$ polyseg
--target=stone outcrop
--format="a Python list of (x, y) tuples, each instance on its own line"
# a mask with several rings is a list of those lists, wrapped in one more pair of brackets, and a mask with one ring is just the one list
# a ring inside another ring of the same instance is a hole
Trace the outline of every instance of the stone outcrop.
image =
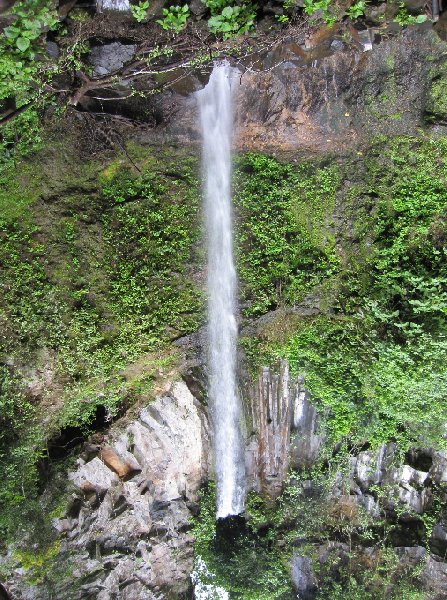
[(257, 383), (247, 391), (247, 418), (249, 430), (247, 449), (247, 468), (250, 487), (262, 492), (275, 499), (281, 493), (284, 480), (290, 467), (298, 469), (310, 467), (316, 462), (324, 437), (319, 427), (319, 419), (315, 408), (310, 401), (310, 396), (304, 386), (303, 377), (296, 381), (291, 380), (287, 361), (281, 361), (277, 371), (270, 367), (263, 367), (260, 371)]
[[(60, 560), (66, 562), (72, 574), (69, 581), (63, 580), (56, 591), (57, 597), (66, 599), (93, 598), (104, 600), (116, 597), (124, 600), (172, 598), (182, 598), (188, 594), (193, 563), (193, 538), (189, 532), (191, 516), (197, 507), (198, 487), (209, 477), (210, 461), (208, 421), (206, 413), (183, 382), (177, 382), (154, 402), (140, 411), (139, 417), (123, 430), (113, 428), (98, 456), (86, 462), (80, 457), (78, 469), (68, 475), (74, 489), (68, 514), (52, 522), (61, 537)], [(26, 600), (48, 599), (50, 591), (43, 587), (27, 587), (9, 582), (14, 598)]]
[[(241, 76), (234, 81), (236, 112), (236, 147), (241, 150), (261, 150), (277, 152), (342, 150), (365, 142), (376, 134), (412, 134), (426, 124), (427, 99), (434, 75), (433, 65), (442, 64), (446, 54), (445, 45), (432, 30), (421, 27), (406, 30), (398, 37), (380, 37), (381, 30), (367, 30), (368, 44), (363, 41), (362, 32), (352, 31), (353, 40), (348, 45), (335, 30), (321, 32), (327, 36), (306, 39), (301, 34), (253, 57), (250, 64), (237, 64)], [(186, 143), (199, 139), (196, 102), (191, 93), (206, 83), (194, 73), (185, 75), (180, 86), (157, 98), (157, 111), (162, 127), (152, 132), (151, 137), (160, 135), (161, 139)]]
[(248, 472), (251, 479), (251, 486), (274, 498), (280, 494), (283, 482), (288, 470), (289, 462), (288, 456), (293, 395), (294, 389), (290, 384), (288, 363), (282, 362), (278, 373), (274, 373), (270, 368), (264, 366), (259, 376), (256, 388), (249, 393), (250, 402), (248, 408), (251, 433), (248, 448)]

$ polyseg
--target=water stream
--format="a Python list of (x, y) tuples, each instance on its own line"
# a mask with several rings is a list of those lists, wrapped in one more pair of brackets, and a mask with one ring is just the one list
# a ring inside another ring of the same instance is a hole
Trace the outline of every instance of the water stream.
[(233, 256), (233, 237), (231, 187), (231, 148), (233, 125), (232, 102), (232, 78), (235, 73), (226, 61), (215, 65), (207, 86), (197, 93), (203, 140), (203, 165), (205, 220), (207, 239), (208, 267), (207, 272), (209, 367), (209, 397), (214, 429), (214, 444), (217, 493), (217, 519), (239, 514), (244, 511), (245, 486), (244, 448), (241, 427), (241, 411), (236, 382), (237, 334), (236, 310), (237, 280)]

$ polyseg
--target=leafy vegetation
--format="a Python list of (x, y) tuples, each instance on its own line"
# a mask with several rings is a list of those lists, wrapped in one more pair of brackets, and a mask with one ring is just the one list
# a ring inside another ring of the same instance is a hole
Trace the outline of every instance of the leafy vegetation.
[(187, 4), (181, 6), (172, 6), (167, 9), (165, 7), (163, 10), (163, 19), (157, 21), (158, 25), (159, 23), (163, 29), (172, 31), (177, 34), (186, 27), (187, 20), (190, 15), (189, 8)]
[(247, 32), (254, 27), (254, 21), (256, 14), (256, 7), (249, 2), (244, 2), (240, 4), (234, 4), (229, 0), (206, 0), (205, 3), (212, 15), (208, 21), (208, 27), (212, 33), (219, 33), (223, 34), (224, 39)]
[[(284, 282), (302, 281), (315, 282), (321, 281), (323, 289), (332, 288), (327, 300), (330, 314), (304, 318), (292, 317), (288, 325), (277, 325), (281, 335), (275, 336), (275, 325), (255, 351), (261, 357), (287, 357), (295, 374), (305, 375), (308, 386), (320, 408), (328, 417), (326, 426), (333, 440), (346, 437), (356, 444), (368, 439), (374, 446), (394, 438), (405, 448), (412, 444), (440, 447), (444, 444), (446, 381), (446, 274), (445, 247), (447, 198), (445, 181), (446, 175), (447, 147), (443, 139), (437, 142), (403, 138), (387, 143), (379, 142), (365, 158), (362, 185), (352, 184), (349, 190), (344, 189), (346, 218), (352, 221), (345, 234), (340, 230), (337, 246), (341, 254), (335, 253), (330, 261), (322, 254), (323, 264), (310, 261), (310, 273), (306, 273), (305, 253), (301, 248), (295, 265), (292, 261), (280, 262)], [(272, 206), (264, 207), (256, 214), (257, 248), (262, 248), (262, 240), (270, 240), (271, 223), (281, 232), (280, 240), (288, 239), (284, 229), (277, 221), (283, 206), (284, 196), (277, 196)], [(334, 192), (326, 189), (323, 203), (310, 200), (320, 231), (316, 239), (324, 240), (324, 232), (330, 223), (330, 216), (323, 209), (318, 217), (319, 206), (332, 210)], [(256, 267), (261, 293), (267, 289), (278, 267), (275, 260), (249, 258)], [(271, 188), (286, 180), (284, 166), (278, 164), (277, 169), (263, 170)], [(280, 302), (291, 305), (298, 286), (290, 284)], [(252, 187), (259, 187), (268, 204), (273, 199), (257, 174)], [(288, 232), (290, 245), (293, 249), (302, 238), (298, 230)], [(243, 264), (240, 269), (244, 279), (250, 283), (250, 271)], [(365, 194), (374, 210), (364, 214)], [(333, 274), (337, 255), (345, 257)], [(357, 240), (354, 246), (350, 240), (353, 235)], [(294, 206), (289, 198), (287, 207)]]
[[(407, 535), (398, 518), (382, 512), (380, 517), (373, 517), (348, 496), (341, 496), (337, 499), (330, 493), (337, 481), (340, 486), (339, 473), (349, 473), (349, 454), (345, 450), (324, 470), (319, 466), (311, 472), (291, 472), (282, 494), (273, 505), (252, 491), (248, 496), (245, 515), (247, 523), (235, 523), (231, 532), (221, 530), (215, 520), (215, 490), (212, 482), (202, 491), (200, 515), (195, 519), (193, 530), (196, 541), (195, 548), (198, 580), (204, 585), (224, 589), (230, 596), (248, 600), (273, 598), (287, 600), (296, 596), (289, 578), (290, 562), (293, 554), (312, 560), (314, 571), (320, 585), (312, 591), (319, 600), (347, 599), (352, 600), (387, 598), (394, 600), (421, 600), (425, 597), (418, 579), (419, 565), (402, 565), (393, 547), (399, 537)], [(396, 490), (391, 488), (377, 492), (378, 506), (386, 503)]]
[[(201, 263), (195, 247), (201, 229), (198, 220), (198, 196), (194, 162), (185, 156), (164, 157), (165, 168), (155, 168), (156, 159), (147, 154), (140, 177), (121, 167), (119, 160), (100, 173), (99, 180), (84, 181), (75, 193), (67, 198), (68, 213), (47, 210), (44, 214), (33, 191), (21, 212), (5, 212), (0, 224), (0, 248), (2, 305), (1, 370), (1, 416), (0, 462), (4, 479), (0, 495), (2, 506), (0, 525), (3, 533), (13, 529), (20, 514), (27, 514), (23, 504), (31, 506), (36, 498), (38, 479), (37, 462), (45, 453), (45, 441), (64, 427), (72, 426), (88, 432), (100, 406), (111, 419), (121, 410), (142, 397), (149, 401), (155, 367), (170, 356), (169, 351), (159, 354), (169, 339), (196, 330), (201, 319), (202, 307), (201, 293), (190, 274), (191, 265)], [(27, 177), (22, 180), (16, 174), (9, 179), (4, 201), (13, 204), (26, 191)], [(49, 406), (45, 425), (36, 416), (38, 406)], [(143, 362), (128, 375), (124, 369), (138, 360)], [(32, 168), (35, 180), (39, 182), (39, 168), (35, 162)], [(51, 386), (41, 385), (42, 377), (51, 378)], [(82, 176), (92, 177), (87, 163)], [(54, 391), (63, 381), (63, 388), (54, 396)]]
[(258, 315), (283, 303), (292, 305), (304, 298), (308, 291), (326, 277), (338, 271), (338, 260), (334, 246), (334, 238), (325, 233), (334, 202), (337, 185), (337, 174), (329, 167), (315, 168), (307, 162), (295, 167), (264, 156), (249, 154), (241, 159), (236, 180), (235, 202), (238, 224), (237, 228), (238, 268), (241, 280), (246, 315)]
[(146, 18), (148, 9), (150, 5), (149, 0), (140, 1), (138, 4), (131, 4), (131, 13), (137, 22), (142, 23)]
[[(254, 522), (245, 527), (240, 522), (230, 534), (216, 534), (215, 504), (216, 500), (214, 484), (211, 482), (208, 487), (202, 491), (199, 516), (194, 523), (195, 548), (196, 556), (207, 565), (208, 572), (201, 572), (200, 580), (203, 585), (221, 586), (233, 596), (246, 600), (290, 600), (294, 597), (288, 573), (287, 561), (278, 549), (272, 546), (272, 531), (259, 532)], [(253, 505), (254, 511), (265, 504), (257, 494), (251, 494), (248, 499), (248, 512)]]

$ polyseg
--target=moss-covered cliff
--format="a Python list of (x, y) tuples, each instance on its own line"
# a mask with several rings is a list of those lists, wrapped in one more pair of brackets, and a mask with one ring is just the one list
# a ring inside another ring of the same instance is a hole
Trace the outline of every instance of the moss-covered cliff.
[[(82, 12), (68, 24), (67, 39), (80, 36), (76, 52), (57, 37), (60, 48), (70, 51), (70, 81), (58, 70), (54, 79), (79, 95), (77, 110), (38, 105), (10, 108), (11, 86), (6, 90), (2, 108), (6, 120), (18, 108), (17, 121), (4, 127), (0, 201), (0, 470), (1, 577), (19, 598), (188, 597), (193, 546), (215, 575), (208, 581), (225, 586), (233, 598), (273, 598), (442, 598), (447, 591), (444, 496), (447, 473), (445, 449), (446, 333), (447, 144), (445, 134), (445, 45), (427, 28), (411, 28), (398, 35), (391, 27), (368, 53), (348, 23), (314, 32), (299, 26), (284, 38), (280, 24), (258, 36), (256, 49), (244, 38), (236, 113), (238, 153), (234, 157), (234, 219), (240, 307), (240, 383), (246, 407), (247, 457), (254, 457), (248, 469), (253, 490), (247, 500), (247, 523), (239, 522), (227, 543), (216, 545), (212, 480), (197, 500), (197, 486), (211, 477), (203, 345), (205, 264), (201, 208), (200, 155), (192, 92), (208, 75), (178, 67), (178, 54), (162, 51), (145, 58), (147, 68), (157, 61), (157, 92), (137, 88), (128, 96), (122, 79), (101, 75), (90, 90), (79, 69), (88, 62), (84, 42), (94, 47), (144, 45), (144, 35), (156, 26)], [(280, 390), (303, 411), (288, 427), (275, 482), (257, 464), (265, 449), (260, 438), (278, 423), (268, 414), (260, 427), (255, 413), (265, 391)], [(218, 56), (236, 53), (233, 41), (216, 49)], [(299, 444), (304, 439), (315, 445), (307, 457)], [(183, 458), (196, 450), (186, 469)], [(257, 381), (260, 366), (262, 370), (264, 389)]]

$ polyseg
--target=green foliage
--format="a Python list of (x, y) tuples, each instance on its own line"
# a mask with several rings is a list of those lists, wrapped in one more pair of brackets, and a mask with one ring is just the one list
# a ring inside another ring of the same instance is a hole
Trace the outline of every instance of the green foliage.
[[(23, 181), (16, 174), (10, 180), (5, 176), (5, 193), (0, 194), (0, 204), (5, 218), (0, 221), (1, 300), (1, 356), (5, 366), (0, 369), (1, 405), (0, 468), (4, 476), (0, 497), (0, 530), (8, 535), (19, 526), (20, 515), (28, 514), (24, 505), (35, 508), (38, 474), (36, 464), (45, 452), (45, 439), (69, 424), (89, 432), (98, 406), (103, 407), (110, 419), (137, 399), (150, 400), (155, 368), (161, 365), (159, 351), (169, 339), (196, 330), (200, 322), (203, 302), (200, 291), (190, 276), (190, 267), (201, 260), (195, 249), (199, 231), (197, 183), (194, 176), (195, 163), (185, 156), (165, 154), (160, 160), (166, 172), (150, 165), (156, 161), (145, 151), (146, 166), (138, 177), (116, 163), (101, 174), (99, 183), (83, 181), (89, 171), (87, 164), (73, 176), (74, 186), (86, 186), (85, 191), (67, 197), (62, 213), (45, 212), (31, 203), (44, 193), (38, 156), (30, 167), (19, 166)], [(29, 371), (32, 367), (37, 373), (48, 372), (55, 386), (61, 384), (56, 397), (44, 388), (32, 402), (29, 398)], [(63, 164), (57, 185), (72, 185), (70, 170)], [(44, 425), (33, 403), (50, 406)], [(142, 361), (123, 378), (123, 371), (138, 360)], [(28, 179), (31, 171), (35, 181)], [(17, 199), (24, 203), (16, 207)], [(8, 201), (14, 208), (8, 211)]]
[(146, 19), (148, 9), (150, 5), (149, 0), (144, 0), (136, 4), (131, 4), (131, 13), (137, 22), (142, 22)]
[(163, 19), (156, 21), (163, 29), (173, 31), (176, 35), (185, 28), (188, 19), (190, 15), (189, 8), (187, 4), (181, 6), (172, 6), (167, 9), (163, 9)]
[(346, 15), (351, 19), (353, 20), (363, 15), (365, 10), (367, 1), (365, 0), (359, 0), (355, 2), (346, 10)]
[(50, 29), (56, 29), (58, 22), (57, 14), (51, 3), (39, 0), (33, 0), (29, 2), (20, 2), (14, 5), (12, 14), (14, 21), (4, 30), (4, 34), (0, 39), (0, 99), (14, 104), (17, 110), (30, 104), (30, 107), (2, 127), (0, 138), (0, 163), (7, 161), (15, 154), (22, 155), (39, 147), (41, 127), (37, 111), (47, 102), (48, 94), (45, 90), (45, 84), (51, 77), (53, 67), (49, 68), (37, 60), (37, 55), (42, 49), (42, 38), (44, 33)]
[(237, 246), (238, 266), (246, 315), (260, 314), (283, 303), (294, 304), (302, 299), (310, 289), (323, 279), (336, 273), (338, 266), (333, 240), (327, 230), (334, 201), (337, 179), (335, 172), (327, 167), (314, 169), (311, 164), (287, 165), (265, 156), (250, 154), (241, 159), (236, 177), (235, 200), (237, 215)]
[(305, 14), (311, 16), (321, 11), (322, 18), (325, 23), (329, 25), (333, 25), (337, 20), (337, 16), (332, 12), (333, 6), (331, 3), (331, 0), (304, 0), (304, 10)]
[(232, 4), (231, 0), (206, 0), (205, 3), (212, 15), (208, 21), (208, 27), (212, 33), (219, 33), (223, 34), (224, 39), (228, 39), (232, 37), (246, 32), (254, 27), (254, 21), (256, 14), (256, 7), (250, 3)]
[[(364, 189), (375, 198), (375, 211), (368, 217), (360, 213), (363, 225), (356, 224), (359, 234), (371, 236), (367, 254), (351, 254), (339, 276), (333, 305), (340, 314), (297, 320), (285, 342), (266, 342), (261, 351), (288, 358), (295, 374), (305, 375), (308, 386), (327, 419), (326, 427), (333, 440), (346, 437), (356, 444), (367, 438), (374, 446), (394, 438), (405, 449), (412, 445), (443, 447), (446, 413), (443, 399), (447, 393), (447, 334), (445, 322), (447, 273), (445, 252), (447, 195), (446, 185), (447, 144), (442, 140), (436, 142), (402, 138), (373, 149), (365, 158)], [(356, 203), (355, 194), (350, 202)]]
[(400, 25), (404, 26), (412, 24), (419, 24), (424, 23), (427, 19), (427, 15), (423, 14), (417, 15), (415, 16), (408, 13), (405, 3), (401, 2), (399, 5), (400, 9), (396, 16), (395, 15), (394, 21)]
[(14, 6), (13, 13), (16, 18), (12, 24), (5, 28), (3, 32), (5, 37), (5, 46), (11, 48), (15, 53), (20, 54), (22, 58), (34, 58), (38, 46), (36, 43), (39, 39), (44, 31), (55, 28), (58, 23), (57, 15), (50, 2), (39, 0), (33, 0), (25, 2), (20, 2)]

